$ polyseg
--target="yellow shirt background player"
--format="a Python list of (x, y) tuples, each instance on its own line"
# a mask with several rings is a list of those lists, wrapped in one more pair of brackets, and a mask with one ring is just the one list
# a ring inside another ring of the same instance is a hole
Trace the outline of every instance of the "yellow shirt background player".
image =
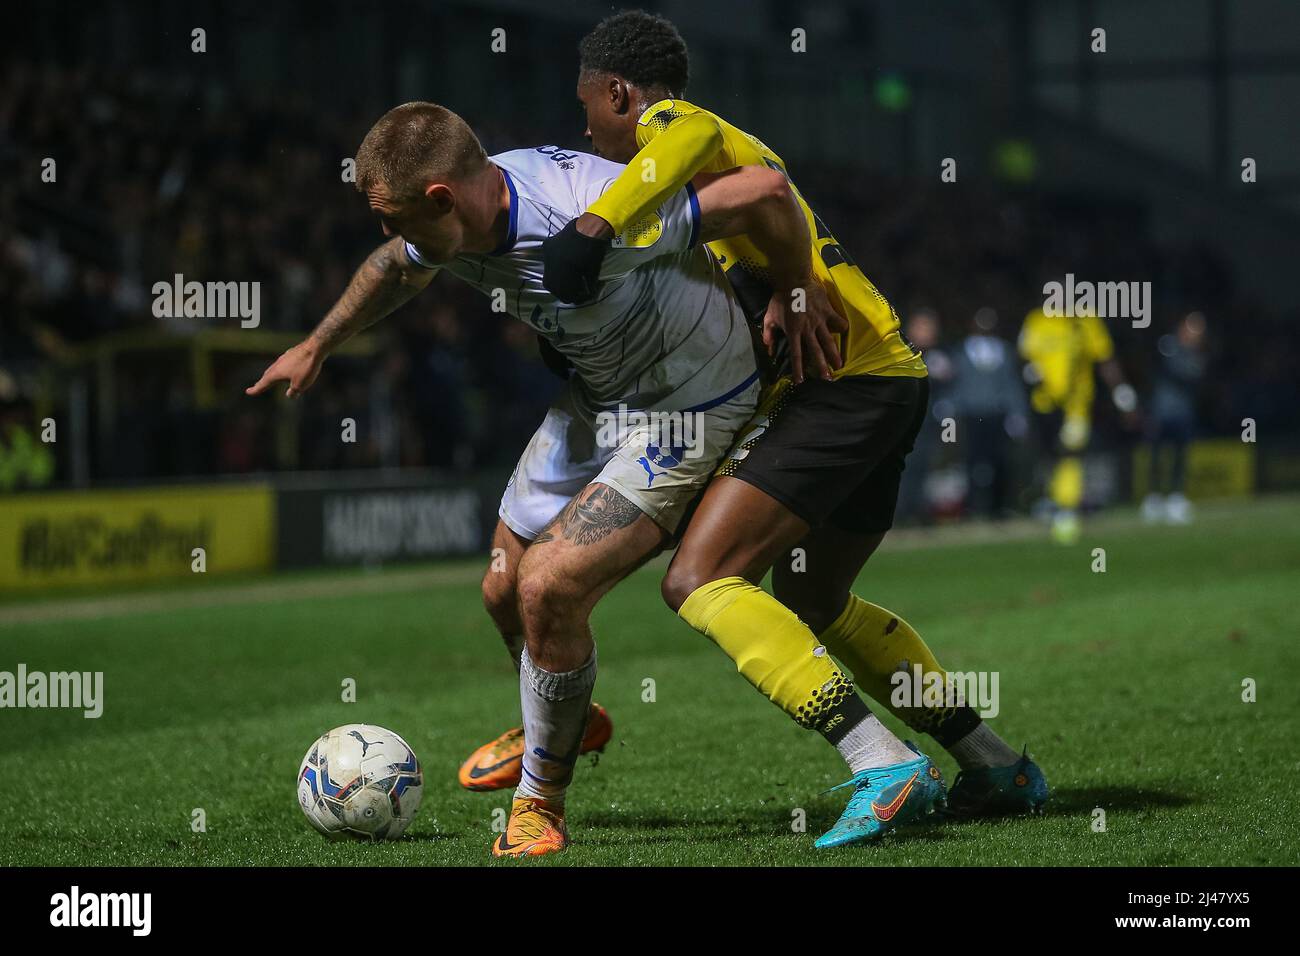
[(1019, 350), (1029, 367), (1031, 409), (1056, 429), (1056, 414), (1060, 415), (1059, 431), (1050, 438), (1055, 459), (1047, 490), (1057, 510), (1053, 522), (1053, 537), (1066, 545), (1078, 539), (1079, 531), (1077, 512), (1083, 497), (1084, 475), (1081, 455), (1089, 442), (1096, 373), (1100, 373), (1111, 389), (1112, 401), (1125, 416), (1131, 416), (1136, 406), (1136, 394), (1126, 382), (1114, 354), (1113, 341), (1102, 320), (1094, 315), (1049, 315), (1040, 307), (1027, 315), (1019, 337)]
[(1072, 316), (1046, 314), (1041, 308), (1027, 314), (1019, 339), (1019, 352), (1032, 368), (1031, 407), (1039, 414), (1063, 413), (1062, 444), (1068, 449), (1080, 449), (1086, 444), (1094, 396), (1094, 377), (1096, 366), (1113, 360), (1113, 341), (1102, 321), (1094, 315)]
[[(784, 161), (762, 141), (704, 109), (677, 97), (652, 103), (641, 115), (636, 126), (637, 151), (625, 171), (587, 211), (607, 221), (617, 235), (636, 223), (699, 172), (720, 172), (744, 165), (766, 165), (789, 177)], [(809, 223), (814, 275), (835, 309), (849, 323), (839, 342), (843, 364), (832, 376), (861, 375), (924, 377), (927, 373), (921, 354), (902, 338), (897, 313), (841, 246), (791, 182), (791, 187)], [(761, 317), (772, 293), (766, 281), (767, 259), (745, 236), (710, 243), (708, 247), (724, 268), (750, 318)]]

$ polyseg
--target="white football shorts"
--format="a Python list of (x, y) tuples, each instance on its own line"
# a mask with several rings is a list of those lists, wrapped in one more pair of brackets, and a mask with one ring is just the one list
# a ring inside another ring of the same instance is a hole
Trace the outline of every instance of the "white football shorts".
[(760, 388), (756, 374), (715, 400), (682, 412), (660, 413), (623, 410), (600, 413), (594, 420), (578, 413), (570, 388), (561, 394), (526, 447), (505, 490), (498, 513), (503, 523), (528, 541), (538, 536), (580, 490), (596, 481), (616, 490), (669, 534), (675, 534), (685, 514), (734, 443), (738, 431), (747, 424), (755, 409)]

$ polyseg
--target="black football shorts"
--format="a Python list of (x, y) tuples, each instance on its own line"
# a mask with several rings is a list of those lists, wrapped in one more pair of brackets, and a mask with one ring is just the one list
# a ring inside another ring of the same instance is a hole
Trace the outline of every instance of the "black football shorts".
[(813, 527), (828, 524), (858, 533), (882, 533), (892, 527), (903, 468), (927, 415), (929, 383), (927, 378), (857, 375), (833, 380), (811, 379), (776, 392), (764, 402), (717, 474), (736, 477), (767, 493)]

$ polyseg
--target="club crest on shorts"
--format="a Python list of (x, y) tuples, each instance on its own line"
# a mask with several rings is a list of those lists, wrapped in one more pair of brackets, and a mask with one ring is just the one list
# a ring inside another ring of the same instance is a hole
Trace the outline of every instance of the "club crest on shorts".
[(657, 468), (670, 469), (680, 463), (685, 455), (685, 447), (662, 448), (658, 445), (650, 444), (646, 446), (644, 455), (636, 460), (647, 473), (647, 488), (652, 486), (655, 478), (667, 475), (667, 470), (656, 470)]

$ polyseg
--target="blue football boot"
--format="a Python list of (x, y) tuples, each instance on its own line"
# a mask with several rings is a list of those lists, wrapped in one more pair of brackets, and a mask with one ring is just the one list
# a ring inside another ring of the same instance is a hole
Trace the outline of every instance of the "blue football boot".
[(960, 771), (948, 796), (947, 815), (959, 818), (992, 817), (1041, 812), (1049, 796), (1048, 784), (1040, 768), (1028, 757), (1027, 747), (1019, 761), (1010, 766)]
[(901, 825), (921, 821), (944, 804), (945, 789), (940, 771), (927, 757), (918, 753), (917, 759), (885, 767), (868, 769), (857, 774), (849, 781), (831, 789), (836, 790), (852, 786), (853, 792), (843, 813), (834, 826), (815, 841), (815, 847), (822, 848), (835, 847), (876, 840)]

